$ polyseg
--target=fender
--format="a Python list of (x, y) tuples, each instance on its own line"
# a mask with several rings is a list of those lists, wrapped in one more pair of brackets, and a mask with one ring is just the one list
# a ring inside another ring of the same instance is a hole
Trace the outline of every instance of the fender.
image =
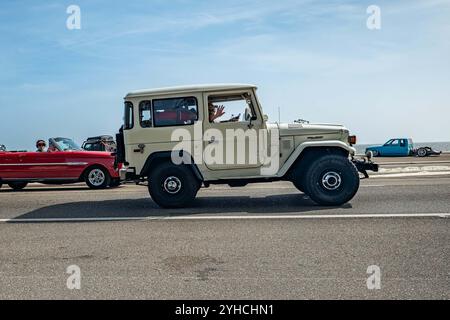
[[(172, 156), (172, 151), (162, 151), (160, 152), (156, 152), (151, 154), (147, 159), (144, 165), (140, 174), (141, 178), (142, 177), (149, 175), (147, 174), (151, 169), (152, 164), (156, 163), (158, 161), (163, 160), (172, 161), (171, 154)], [(200, 171), (194, 161), (191, 155), (185, 151), (181, 150), (180, 152), (183, 152), (183, 155), (187, 156), (191, 158), (191, 163), (185, 165), (189, 166), (196, 178), (200, 181), (204, 181), (204, 179)]]
[(289, 158), (281, 168), (277, 174), (278, 177), (283, 177), (288, 171), (306, 148), (334, 147), (343, 149), (348, 152), (351, 156), (355, 155), (356, 149), (339, 140), (330, 140), (328, 141), (317, 141), (305, 142), (299, 145), (294, 151)]

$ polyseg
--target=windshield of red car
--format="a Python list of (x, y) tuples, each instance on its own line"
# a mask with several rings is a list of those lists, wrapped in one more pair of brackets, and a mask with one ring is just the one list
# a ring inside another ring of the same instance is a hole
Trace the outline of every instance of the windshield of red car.
[(74, 151), (81, 150), (81, 149), (73, 140), (66, 138), (56, 138), (52, 139), (59, 147), (60, 150), (63, 151)]

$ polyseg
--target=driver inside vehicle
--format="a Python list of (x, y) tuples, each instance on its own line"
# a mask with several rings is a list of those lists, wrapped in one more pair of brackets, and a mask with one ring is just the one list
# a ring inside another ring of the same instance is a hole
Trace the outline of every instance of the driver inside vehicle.
[(209, 120), (210, 122), (214, 122), (215, 120), (219, 118), (225, 114), (224, 110), (224, 106), (216, 106), (211, 102), (208, 103)]
[(48, 149), (48, 152), (55, 152), (59, 151), (57, 147), (56, 147), (54, 143), (51, 142), (53, 141), (50, 141)]
[[(252, 110), (252, 105), (251, 96), (245, 92), (240, 94), (236, 94), (212, 96), (208, 96), (208, 108), (209, 118), (210, 122), (220, 123), (239, 122), (251, 122), (254, 117)], [(230, 115), (231, 115), (229, 119), (225, 120), (222, 119), (216, 120), (221, 117), (225, 114), (225, 108)], [(240, 116), (244, 113), (244, 116)]]
[(37, 148), (36, 152), (45, 152), (46, 144), (47, 143), (43, 140), (38, 140), (36, 143), (36, 148)]

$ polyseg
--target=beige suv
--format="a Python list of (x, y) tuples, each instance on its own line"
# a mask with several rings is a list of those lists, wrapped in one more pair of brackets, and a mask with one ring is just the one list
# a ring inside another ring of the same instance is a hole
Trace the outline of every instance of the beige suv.
[(291, 181), (302, 192), (306, 193), (312, 200), (321, 205), (340, 205), (352, 199), (358, 190), (360, 181), (359, 171), (367, 177), (367, 170), (378, 171), (378, 166), (368, 159), (358, 160), (354, 158), (355, 150), (352, 146), (357, 138), (349, 135), (349, 131), (341, 125), (299, 123), (291, 124), (269, 123), (263, 112), (256, 93), (257, 89), (254, 85), (240, 84), (221, 84), (174, 87), (136, 91), (126, 94), (124, 124), (117, 136), (117, 161), (125, 164), (120, 174), (123, 180), (138, 182), (148, 181), (149, 194), (157, 204), (166, 208), (186, 207), (194, 200), (200, 187), (208, 187), (212, 184), (227, 184), (233, 187), (241, 187), (253, 182)]

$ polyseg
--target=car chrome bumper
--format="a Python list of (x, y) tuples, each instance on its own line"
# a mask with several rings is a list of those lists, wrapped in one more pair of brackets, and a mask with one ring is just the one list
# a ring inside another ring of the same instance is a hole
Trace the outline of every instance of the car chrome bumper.
[(122, 180), (123, 182), (126, 178), (127, 169), (125, 168), (123, 168), (119, 170), (119, 174), (121, 182)]
[(124, 167), (119, 170), (120, 181), (126, 181), (135, 180), (136, 178), (136, 173), (135, 168), (130, 168)]

